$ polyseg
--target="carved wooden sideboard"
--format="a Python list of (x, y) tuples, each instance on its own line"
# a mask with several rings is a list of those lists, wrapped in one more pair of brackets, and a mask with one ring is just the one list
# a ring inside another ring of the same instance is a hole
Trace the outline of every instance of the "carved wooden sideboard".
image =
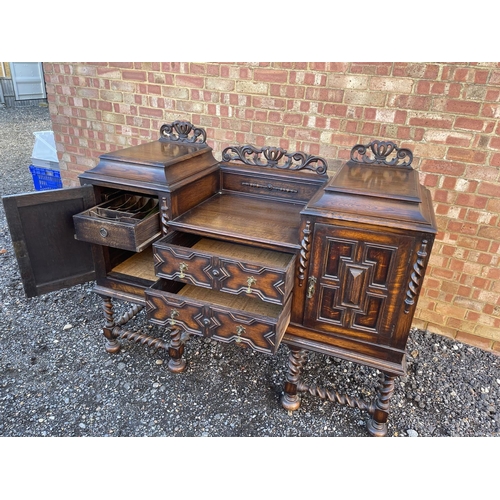
[[(236, 146), (224, 149), (220, 163), (213, 156), (204, 130), (180, 121), (162, 126), (159, 140), (102, 155), (96, 167), (80, 175), (81, 187), (9, 196), (3, 200), (26, 295), (34, 296), (95, 279), (95, 292), (103, 298), (105, 348), (111, 353), (119, 352), (121, 340), (135, 341), (169, 351), (168, 367), (173, 373), (185, 370), (184, 345), (193, 334), (228, 343), (234, 342), (270, 356), (284, 343), (290, 348), (289, 362), (281, 405), (290, 412), (299, 409), (301, 394), (308, 393), (369, 412), (368, 431), (375, 436), (386, 435), (390, 401), (396, 377), (405, 374), (405, 347), (436, 229), (429, 191), (419, 184), (417, 172), (411, 167), (412, 153), (387, 141), (353, 146), (350, 158), (333, 178), (329, 178), (324, 158), (272, 147)], [(303, 383), (301, 373), (309, 350), (375, 368), (380, 371), (380, 389), (371, 402)], [(149, 322), (165, 328), (166, 338), (158, 338), (124, 328), (127, 322), (145, 307)], [(118, 318), (114, 315), (113, 299), (130, 302), (130, 310)]]

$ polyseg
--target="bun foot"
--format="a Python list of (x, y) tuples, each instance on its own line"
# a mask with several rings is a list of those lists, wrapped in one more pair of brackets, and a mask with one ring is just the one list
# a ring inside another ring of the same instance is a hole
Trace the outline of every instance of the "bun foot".
[(373, 419), (370, 419), (367, 423), (367, 429), (370, 434), (375, 437), (385, 437), (387, 434), (387, 423), (383, 423), (377, 422)]
[(105, 347), (106, 351), (111, 354), (115, 354), (119, 352), (121, 350), (121, 346), (119, 342), (115, 340), (108, 340)]
[(168, 369), (173, 373), (180, 373), (186, 370), (186, 361), (183, 359), (173, 359), (173, 358), (169, 360), (168, 365)]
[(301, 403), (300, 398), (298, 395), (291, 395), (286, 393), (282, 396), (281, 401), (281, 403), (284, 409), (288, 410), (289, 411), (293, 411), (297, 410), (300, 406)]

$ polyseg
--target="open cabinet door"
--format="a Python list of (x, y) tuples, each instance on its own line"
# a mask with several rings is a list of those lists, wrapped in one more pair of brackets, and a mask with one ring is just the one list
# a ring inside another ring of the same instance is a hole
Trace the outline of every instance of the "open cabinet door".
[(2, 199), (26, 296), (31, 297), (79, 284), (95, 279), (94, 264), (91, 245), (74, 239), (73, 215), (88, 209), (95, 205), (94, 187), (87, 185), (80, 187), (7, 196)]

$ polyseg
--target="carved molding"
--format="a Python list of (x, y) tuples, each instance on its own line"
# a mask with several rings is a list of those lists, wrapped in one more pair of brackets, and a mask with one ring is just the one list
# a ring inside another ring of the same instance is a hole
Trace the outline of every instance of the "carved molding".
[(288, 153), (285, 149), (265, 146), (261, 148), (257, 148), (251, 145), (246, 145), (242, 146), (230, 146), (222, 151), (222, 161), (240, 161), (248, 165), (254, 166), (294, 170), (300, 170), (304, 169), (313, 171), (320, 175), (326, 176), (328, 166), (325, 159), (317, 156), (309, 155), (303, 152)]
[(406, 294), (405, 303), (405, 307), (404, 311), (407, 315), (409, 312), (411, 307), (414, 305), (416, 296), (418, 295), (418, 290), (420, 286), (424, 269), (424, 261), (427, 255), (427, 240), (423, 240), (420, 250), (417, 253), (417, 259), (413, 267), (413, 271), (411, 275), (410, 280)]
[(206, 144), (206, 131), (202, 128), (195, 127), (190, 122), (177, 120), (169, 124), (162, 125), (160, 129), (160, 141)]
[[(373, 164), (391, 166), (395, 166), (411, 168), (411, 163), (413, 159), (413, 153), (408, 149), (398, 148), (395, 143), (388, 141), (380, 141), (376, 140), (366, 145), (358, 144), (351, 149), (350, 156), (351, 161), (358, 163)], [(396, 154), (393, 158), (388, 158), (394, 153)], [(367, 154), (370, 150), (371, 154)]]

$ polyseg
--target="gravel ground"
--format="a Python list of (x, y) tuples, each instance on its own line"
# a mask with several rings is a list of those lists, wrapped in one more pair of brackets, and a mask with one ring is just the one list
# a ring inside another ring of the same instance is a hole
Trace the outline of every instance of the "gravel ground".
[[(25, 297), (2, 205), (0, 214), (0, 437), (81, 436), (101, 437), (108, 436), (150, 437), (225, 436), (367, 437), (365, 413), (312, 397), (303, 397), (301, 408), (290, 416), (279, 404), (287, 364), (288, 350), (283, 345), (274, 357), (199, 338), (192, 338), (186, 346), (187, 370), (182, 374), (172, 374), (166, 369), (165, 354), (127, 341), (118, 355), (106, 353), (100, 329), (102, 325), (101, 299), (93, 294), (91, 283), (29, 299)], [(408, 344), (408, 375), (397, 380), (388, 426), (388, 436), (411, 437), (461, 436), (491, 437), (500, 435), (500, 357), (429, 332), (412, 330)], [(34, 138), (32, 131), (51, 130), (48, 109), (41, 107), (0, 108), (0, 195), (34, 191), (29, 167)], [(374, 393), (377, 377), (376, 371), (312, 353), (304, 371), (304, 379), (330, 387), (333, 381), (338, 391), (366, 397)], [(162, 333), (147, 325), (140, 314), (130, 328), (143, 328), (153, 335)]]

